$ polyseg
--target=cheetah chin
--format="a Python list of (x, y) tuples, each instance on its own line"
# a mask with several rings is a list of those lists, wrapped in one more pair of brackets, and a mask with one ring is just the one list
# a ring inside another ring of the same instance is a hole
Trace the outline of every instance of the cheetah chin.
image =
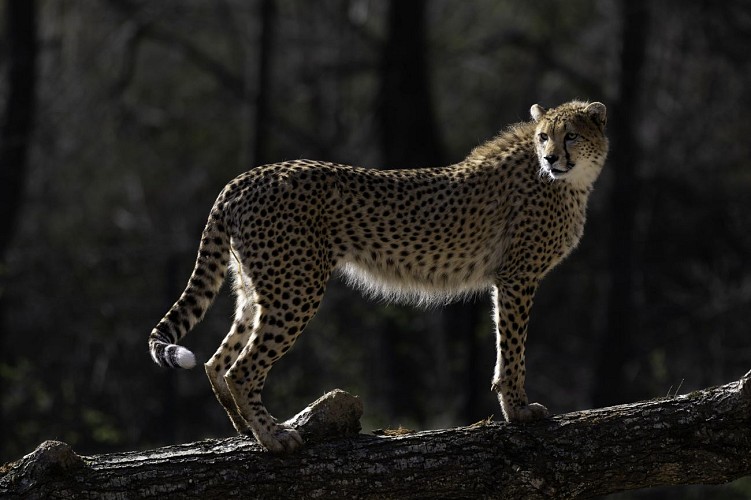
[(571, 171), (575, 165), (574, 163), (567, 163), (565, 167), (561, 167), (555, 166), (549, 169), (550, 173), (556, 178), (559, 178)]

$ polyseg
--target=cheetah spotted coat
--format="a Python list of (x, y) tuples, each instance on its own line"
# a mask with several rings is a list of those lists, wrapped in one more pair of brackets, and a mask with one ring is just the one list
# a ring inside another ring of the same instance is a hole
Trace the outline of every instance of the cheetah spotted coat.
[(524, 389), (525, 371), (524, 349), (532, 298), (541, 279), (577, 245), (583, 231), (588, 196), (605, 160), (608, 145), (605, 135), (605, 105), (572, 101), (548, 111), (536, 104), (530, 111), (534, 120), (513, 125), (492, 140), (476, 148), (464, 161), (447, 167), (400, 170), (377, 170), (306, 160), (293, 161), (257, 167), (231, 181), (218, 196), (201, 239), (195, 268), (185, 291), (151, 333), (149, 342), (152, 358), (162, 366), (190, 368), (196, 363), (192, 352), (176, 344), (201, 319), (215, 297), (229, 268), (233, 273), (237, 305), (232, 327), (216, 353), (205, 365), (213, 390), (238, 432), (252, 434), (266, 448), (275, 452), (296, 450), (303, 442), (295, 430), (276, 422), (262, 404), (261, 394), (268, 371), (292, 346), (318, 308), (329, 278), (337, 271), (368, 292), (399, 300), (444, 303), (465, 294), (491, 290), (494, 303), (497, 359), (492, 385), (507, 420), (524, 421), (547, 416), (545, 406), (528, 402)]

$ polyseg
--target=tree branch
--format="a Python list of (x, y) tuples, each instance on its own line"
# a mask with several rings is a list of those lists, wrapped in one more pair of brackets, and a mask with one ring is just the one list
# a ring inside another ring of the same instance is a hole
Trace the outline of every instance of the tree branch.
[[(245, 98), (245, 84), (242, 77), (234, 72), (211, 54), (190, 39), (163, 28), (152, 19), (146, 19), (140, 13), (138, 4), (130, 0), (109, 0), (110, 4), (129, 19), (133, 19), (137, 24), (132, 42), (137, 45), (144, 38), (178, 50), (197, 67), (210, 74), (222, 86), (236, 98), (241, 100)], [(123, 90), (120, 88), (127, 83), (130, 61), (126, 60), (126, 65), (114, 91)]]
[(83, 496), (170, 497), (200, 498), (250, 495), (255, 498), (271, 498), (280, 496), (339, 498), (587, 498), (612, 492), (656, 486), (701, 483), (720, 484), (751, 473), (751, 371), (739, 381), (675, 397), (560, 415), (531, 424), (481, 422), (468, 427), (410, 433), (405, 431), (376, 436), (356, 435), (362, 408), (359, 399), (341, 391), (330, 392), (290, 421), (304, 436), (308, 445), (295, 455), (273, 455), (262, 450), (253, 440), (240, 437), (171, 446), (154, 450), (79, 457), (64, 443), (47, 441), (19, 461), (0, 467), (0, 495), (4, 498), (71, 498)]

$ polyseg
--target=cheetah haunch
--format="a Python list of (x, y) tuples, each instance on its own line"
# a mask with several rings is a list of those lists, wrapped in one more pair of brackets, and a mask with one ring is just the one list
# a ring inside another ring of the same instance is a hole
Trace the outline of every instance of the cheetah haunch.
[(583, 232), (588, 197), (605, 161), (609, 144), (605, 136), (606, 110), (604, 104), (573, 101), (548, 110), (536, 104), (530, 108), (533, 121), (516, 124), (474, 150), (464, 161), (447, 167), (404, 170), (378, 170), (304, 160), (259, 166), (229, 182), (217, 198), (202, 236), (195, 268), (185, 291), (148, 337), (152, 358), (161, 366), (188, 368), (195, 366), (194, 353), (176, 344), (202, 318), (218, 292), (228, 268), (233, 271), (237, 304), (233, 325), (222, 344), (205, 366), (212, 388), (238, 432), (253, 435), (268, 451), (293, 451), (303, 443), (297, 432), (276, 422), (261, 402), (261, 393), (269, 370), (292, 346), (318, 308), (329, 277), (338, 270), (356, 286), (392, 299), (444, 303), (468, 293), (489, 290), (493, 294), (497, 357), (492, 385), (507, 421), (528, 421), (549, 415), (544, 405), (529, 403), (524, 389), (527, 324), (534, 294), (541, 279), (576, 246)]

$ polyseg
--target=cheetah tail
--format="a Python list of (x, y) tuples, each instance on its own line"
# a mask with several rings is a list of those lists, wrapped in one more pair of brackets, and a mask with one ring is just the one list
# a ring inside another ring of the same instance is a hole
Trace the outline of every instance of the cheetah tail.
[(158, 365), (173, 368), (193, 368), (196, 363), (194, 354), (189, 350), (175, 344), (181, 339), (200, 321), (218, 293), (226, 274), (230, 249), (230, 240), (220, 216), (219, 210), (215, 207), (212, 211), (202, 236), (194, 269), (185, 291), (168, 312), (152, 331), (149, 337), (149, 348), (151, 356)]

